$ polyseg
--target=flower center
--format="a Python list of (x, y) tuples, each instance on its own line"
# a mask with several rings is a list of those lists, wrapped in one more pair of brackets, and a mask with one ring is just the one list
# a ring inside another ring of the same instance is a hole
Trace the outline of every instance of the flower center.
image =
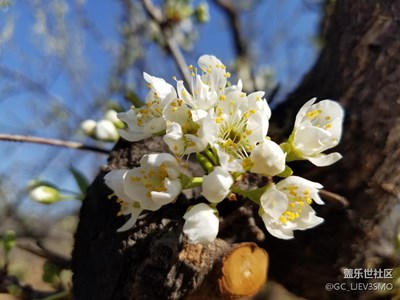
[(332, 126), (330, 122), (332, 118), (330, 117), (332, 116), (326, 115), (324, 117), (324, 112), (320, 109), (314, 109), (316, 110), (312, 110), (306, 113), (306, 117), (310, 122), (311, 120), (312, 125), (316, 127), (325, 129), (326, 130), (330, 129)]
[(283, 212), (281, 216), (280, 215), (279, 220), (282, 224), (286, 224), (288, 221), (290, 222), (294, 221), (299, 218), (305, 204), (312, 204), (312, 199), (310, 198), (310, 194), (309, 189), (305, 189), (303, 192), (299, 191), (299, 187), (294, 185), (291, 185), (281, 190), (287, 195), (289, 202), (287, 210)]
[(147, 189), (146, 196), (149, 199), (151, 199), (151, 192), (163, 192), (167, 191), (165, 184), (165, 178), (167, 178), (168, 174), (165, 164), (161, 164), (160, 168), (152, 168), (149, 170), (143, 170), (145, 169), (140, 170), (141, 176), (132, 176), (131, 179), (134, 182), (139, 182)]
[(223, 121), (220, 125), (219, 130), (219, 145), (226, 150), (224, 151), (236, 158), (248, 157), (247, 153), (252, 151), (252, 146), (246, 137), (251, 134), (251, 130), (246, 129), (247, 126), (248, 114), (244, 114), (239, 120), (228, 120), (232, 122)]
[(145, 107), (139, 108), (134, 108), (134, 109), (136, 113), (137, 121), (137, 125), (139, 126), (143, 126), (147, 123), (156, 118), (158, 118), (162, 117), (162, 109), (161, 109), (159, 101), (155, 100), (150, 103), (147, 103)]

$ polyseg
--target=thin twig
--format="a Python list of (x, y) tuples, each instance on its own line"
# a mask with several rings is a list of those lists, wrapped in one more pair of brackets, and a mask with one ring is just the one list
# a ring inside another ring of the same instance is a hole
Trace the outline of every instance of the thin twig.
[(231, 25), (232, 31), (232, 36), (234, 43), (236, 54), (240, 57), (247, 56), (247, 49), (242, 39), (242, 36), (240, 26), (240, 21), (237, 12), (232, 3), (228, 0), (215, 0), (215, 2), (225, 13)]
[(236, 54), (238, 58), (238, 68), (242, 70), (248, 76), (251, 81), (252, 86), (247, 88), (252, 89), (256, 87), (254, 75), (251, 69), (251, 62), (249, 53), (245, 41), (243, 33), (241, 29), (240, 21), (240, 17), (238, 11), (230, 0), (214, 0), (215, 4), (220, 7), (225, 14), (227, 18), (230, 25), (234, 47)]
[(57, 139), (53, 139), (31, 136), (18, 135), (6, 134), (0, 134), (0, 141), (19, 142), (26, 142), (31, 143), (42, 144), (59, 147), (70, 148), (74, 149), (81, 150), (91, 151), (104, 154), (109, 154), (109, 150), (101, 148), (94, 146), (86, 145), (78, 142), (61, 140)]
[(43, 246), (41, 242), (37, 241), (36, 243), (39, 248), (35, 248), (32, 246), (28, 244), (22, 244), (18, 243), (17, 246), (19, 248), (29, 252), (38, 256), (46, 259), (50, 261), (64, 269), (70, 269), (71, 267), (71, 260), (68, 258), (62, 255), (48, 249)]
[(335, 193), (322, 189), (320, 191), (319, 189), (319, 194), (325, 199), (329, 201), (339, 203), (344, 207), (350, 206), (348, 200), (344, 197)]
[(158, 8), (154, 6), (151, 0), (143, 0), (143, 5), (147, 13), (153, 21), (154, 21), (159, 25), (165, 41), (166, 41), (166, 48), (171, 54), (177, 65), (183, 79), (186, 83), (187, 87), (190, 88), (191, 79), (191, 75), (189, 71), (188, 66), (183, 55), (181, 50), (173, 35), (171, 24), (168, 24), (165, 18), (162, 13)]

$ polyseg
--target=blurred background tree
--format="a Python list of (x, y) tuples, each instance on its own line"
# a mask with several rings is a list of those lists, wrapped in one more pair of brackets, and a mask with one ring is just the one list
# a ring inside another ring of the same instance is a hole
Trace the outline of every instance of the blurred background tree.
[[(122, 111), (142, 101), (147, 88), (142, 77), (143, 71), (173, 82), (172, 75), (182, 78), (188, 78), (186, 65), (195, 63), (201, 54), (214, 54), (225, 62), (232, 74), (238, 75), (232, 82), (242, 77), (246, 91), (265, 90), (271, 107), (276, 107), (279, 120), (275, 120), (270, 133), (279, 136), (289, 126), (284, 115), (292, 113), (303, 102), (314, 96), (342, 99), (345, 106), (355, 97), (343, 80), (351, 78), (351, 83), (361, 77), (345, 75), (342, 59), (325, 49), (311, 76), (306, 77), (299, 89), (289, 96), (315, 62), (323, 46), (337, 44), (347, 34), (342, 21), (331, 17), (334, 13), (352, 17), (358, 7), (360, 16), (365, 22), (364, 32), (369, 32), (368, 51), (384, 52), (389, 42), (380, 40), (382, 27), (392, 29), (381, 16), (390, 18), (398, 12), (390, 6), (361, 3), (359, 7), (328, 0), (243, 1), (223, 0), (196, 1), (182, 0), (136, 1), (126, 0), (114, 1), (56, 0), (14, 1), (0, 0), (0, 133), (3, 140), (23, 140), (23, 144), (1, 142), (0, 155), (4, 158), (0, 164), (0, 215), (4, 257), (1, 261), (0, 293), (8, 293), (17, 297), (61, 299), (70, 297), (71, 282), (70, 259), (79, 210), (88, 185), (106, 162), (107, 156), (117, 138), (105, 120), (113, 122), (109, 110)], [(330, 189), (348, 198), (365, 199), (365, 195), (360, 196), (355, 191), (366, 191), (366, 172), (361, 179), (343, 187), (334, 175), (311, 174)], [(392, 257), (396, 251), (393, 236), (397, 236), (397, 226), (394, 221), (385, 227), (391, 230), (386, 239), (386, 248), (379, 242), (378, 253), (369, 255), (374, 259), (386, 252), (385, 257)], [(276, 266), (272, 263), (274, 277), (300, 294), (310, 296), (320, 293), (324, 285), (317, 286), (315, 294), (305, 292), (308, 284), (298, 287), (278, 271), (280, 259), (277, 254)], [(357, 45), (350, 36), (361, 36), (358, 23), (351, 24), (343, 49), (354, 49), (347, 44)], [(333, 247), (331, 239), (325, 243), (334, 249), (327, 262), (334, 265), (343, 251)], [(337, 174), (354, 169), (354, 165), (346, 162), (340, 167), (326, 171)], [(339, 205), (338, 219), (327, 221), (328, 224), (348, 219), (347, 212)], [(385, 142), (389, 123), (380, 132)], [(300, 238), (299, 244), (307, 242), (310, 234)], [(332, 21), (341, 35), (332, 33)], [(284, 247), (278, 242), (275, 249), (278, 253)], [(367, 80), (359, 79), (358, 84), (361, 89)], [(281, 104), (285, 99), (293, 109)], [(377, 209), (373, 206), (366, 220)], [(375, 9), (373, 21), (367, 21)], [(371, 94), (365, 90), (362, 100)], [(379, 164), (373, 160), (370, 169)], [(372, 39), (377, 31), (378, 42)], [(31, 136), (45, 138), (38, 141)], [(360, 75), (368, 68), (362, 67)], [(326, 275), (326, 282), (333, 277)], [(298, 276), (301, 272), (291, 270)], [(309, 261), (311, 267), (316, 261)], [(46, 146), (37, 142), (51, 144)], [(299, 269), (305, 270), (301, 263)]]

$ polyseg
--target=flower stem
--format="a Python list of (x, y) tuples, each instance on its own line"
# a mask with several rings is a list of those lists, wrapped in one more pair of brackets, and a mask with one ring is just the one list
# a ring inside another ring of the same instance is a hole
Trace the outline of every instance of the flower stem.
[(203, 179), (202, 177), (190, 177), (186, 175), (182, 174), (181, 175), (181, 179), (182, 189), (188, 189), (192, 188), (199, 187), (202, 185)]
[(261, 197), (269, 187), (269, 185), (266, 185), (266, 186), (259, 188), (251, 190), (243, 190), (235, 186), (232, 187), (232, 192), (236, 193), (247, 198), (251, 200), (257, 204), (260, 205), (260, 199)]
[(216, 155), (214, 155), (214, 153), (207, 148), (207, 149), (204, 150), (204, 152), (206, 156), (213, 164), (214, 165), (218, 165), (218, 160)]
[(204, 155), (200, 153), (196, 153), (196, 158), (199, 163), (206, 172), (209, 173), (213, 171), (214, 167), (213, 163)]

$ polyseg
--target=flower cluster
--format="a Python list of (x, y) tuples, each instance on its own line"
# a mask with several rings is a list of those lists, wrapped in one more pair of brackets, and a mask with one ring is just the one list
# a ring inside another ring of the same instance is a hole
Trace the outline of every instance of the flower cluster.
[[(309, 229), (323, 222), (311, 207), (311, 203), (323, 204), (318, 194), (323, 185), (293, 175), (286, 162), (297, 160), (307, 160), (317, 166), (331, 165), (342, 157), (339, 153), (324, 154), (324, 151), (337, 145), (341, 137), (344, 112), (339, 103), (326, 99), (315, 104), (315, 98), (307, 102), (298, 112), (292, 133), (286, 142), (279, 145), (268, 137), (269, 122), (271, 111), (264, 97), (264, 92), (258, 91), (248, 94), (243, 92), (241, 79), (234, 86), (228, 82), (230, 74), (220, 60), (213, 56), (203, 54), (198, 61), (199, 69), (189, 65), (192, 75), (190, 92), (181, 80), (176, 80), (176, 89), (164, 80), (144, 73), (149, 91), (142, 107), (132, 107), (129, 111), (118, 114), (118, 118), (126, 124), (126, 128), (119, 130), (120, 137), (133, 142), (161, 134), (171, 153), (153, 153), (144, 155), (138, 168), (113, 170), (105, 176), (105, 182), (114, 192), (121, 206), (120, 215), (130, 215), (129, 219), (118, 231), (128, 230), (134, 225), (143, 210), (154, 211), (167, 204), (174, 202), (182, 190), (200, 186), (206, 202), (189, 207), (183, 217), (185, 221), (183, 231), (192, 243), (210, 243), (217, 237), (219, 224), (217, 204), (235, 194), (246, 197), (259, 205), (259, 213), (269, 233), (278, 238), (287, 239), (293, 238), (293, 231)], [(270, 178), (268, 185), (251, 190), (242, 190), (237, 183), (246, 171)], [(201, 177), (190, 177), (181, 172), (181, 157), (193, 154), (206, 173)]]
[(80, 127), (83, 133), (87, 136), (99, 141), (106, 142), (115, 142), (119, 139), (118, 128), (122, 128), (124, 125), (122, 121), (117, 118), (117, 112), (113, 110), (109, 110), (104, 114), (104, 118), (97, 122), (91, 119), (87, 119), (81, 123)]

